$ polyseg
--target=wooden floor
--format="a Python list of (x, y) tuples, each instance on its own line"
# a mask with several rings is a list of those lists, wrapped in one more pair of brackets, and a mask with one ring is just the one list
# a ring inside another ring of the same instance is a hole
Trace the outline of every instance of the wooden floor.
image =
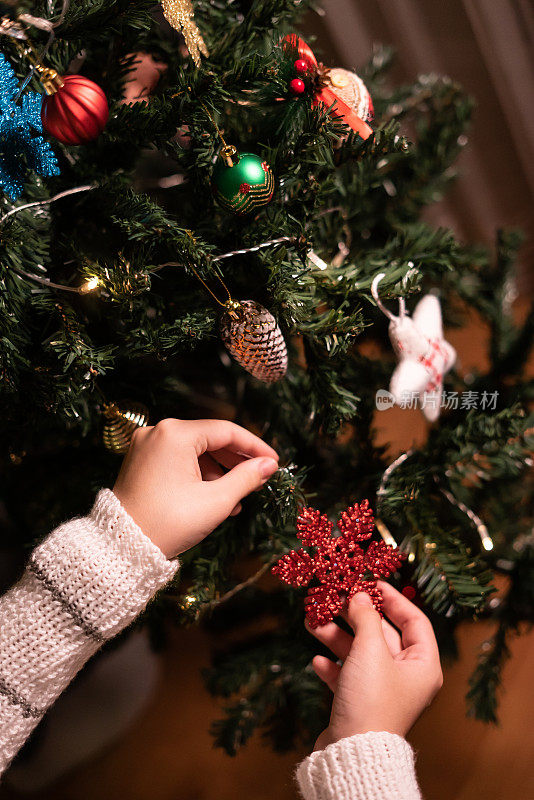
[[(234, 760), (214, 749), (207, 730), (210, 721), (219, 715), (219, 708), (204, 688), (198, 671), (209, 663), (210, 642), (201, 630), (174, 631), (169, 649), (162, 656), (162, 673), (152, 700), (134, 727), (106, 752), (74, 772), (51, 789), (30, 795), (35, 800), (232, 800), (243, 797), (252, 800), (287, 800), (297, 797), (291, 774), (303, 752), (278, 757), (257, 738)], [(534, 634), (523, 635), (512, 643), (512, 657), (505, 670), (499, 727), (490, 727), (466, 718), (464, 700), (467, 678), (474, 665), (478, 647), (491, 632), (490, 623), (465, 624), (459, 632), (460, 660), (451, 666), (445, 665), (445, 684), (437, 700), (418, 723), (409, 738), (418, 752), (418, 772), (426, 800), (532, 800), (534, 796), (534, 739), (531, 727), (534, 716)], [(427, 430), (419, 413), (394, 409), (376, 415), (381, 440), (389, 443), (392, 455), (423, 439)], [(468, 329), (452, 333), (449, 338), (461, 354), (462, 370), (484, 363), (484, 333), (475, 319)], [(0, 799), (13, 800), (23, 796), (5, 787), (0, 792)]]

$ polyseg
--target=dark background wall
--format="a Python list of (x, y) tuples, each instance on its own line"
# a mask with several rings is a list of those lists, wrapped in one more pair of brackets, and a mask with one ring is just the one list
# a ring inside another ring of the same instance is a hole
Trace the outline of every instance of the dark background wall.
[(326, 64), (356, 68), (367, 60), (376, 41), (393, 46), (398, 54), (392, 76), (393, 82), (408, 82), (421, 73), (445, 74), (462, 84), (476, 100), (477, 106), (469, 140), (458, 163), (460, 178), (445, 201), (427, 214), (437, 224), (453, 227), (462, 239), (490, 243), (499, 226), (522, 227), (529, 236), (521, 257), (520, 289), (533, 288), (534, 225), (534, 4), (529, 0), (323, 0), (323, 14), (310, 14), (309, 27), (318, 37), (318, 42), (329, 57)]

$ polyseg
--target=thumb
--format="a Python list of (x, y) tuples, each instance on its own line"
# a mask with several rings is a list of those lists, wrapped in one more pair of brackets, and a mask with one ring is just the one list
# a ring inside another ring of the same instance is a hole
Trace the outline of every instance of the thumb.
[(209, 486), (211, 493), (217, 496), (217, 500), (221, 503), (221, 509), (228, 515), (242, 499), (253, 491), (259, 489), (279, 467), (277, 461), (271, 458), (262, 457), (245, 460), (234, 467), (223, 476), (214, 481), (210, 482)]
[(349, 603), (347, 619), (355, 633), (355, 644), (359, 644), (368, 645), (372, 643), (385, 643), (381, 618), (379, 614), (375, 609), (372, 603), (370, 596), (364, 592), (360, 592), (353, 596)]

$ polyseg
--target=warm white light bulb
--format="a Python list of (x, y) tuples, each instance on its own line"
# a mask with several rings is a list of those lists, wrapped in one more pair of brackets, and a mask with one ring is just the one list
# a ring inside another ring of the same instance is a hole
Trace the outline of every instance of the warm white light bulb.
[(385, 524), (380, 518), (375, 518), (375, 525), (385, 543), (394, 549), (397, 548), (397, 543), (393, 536)]
[(195, 595), (187, 594), (183, 599), (183, 604), (185, 607), (189, 607), (194, 604), (197, 600), (196, 596)]
[(98, 277), (95, 276), (88, 279), (80, 288), (81, 293), (88, 293), (92, 291), (98, 287), (100, 283), (100, 281)]

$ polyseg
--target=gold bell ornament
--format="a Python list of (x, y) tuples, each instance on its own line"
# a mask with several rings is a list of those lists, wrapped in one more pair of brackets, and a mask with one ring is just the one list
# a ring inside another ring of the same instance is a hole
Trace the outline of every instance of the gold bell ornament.
[(105, 420), (103, 431), (103, 442), (106, 449), (117, 454), (125, 454), (129, 448), (133, 434), (136, 429), (147, 426), (149, 419), (148, 409), (143, 404), (135, 402), (125, 402), (120, 404), (114, 402), (104, 405), (103, 413)]

